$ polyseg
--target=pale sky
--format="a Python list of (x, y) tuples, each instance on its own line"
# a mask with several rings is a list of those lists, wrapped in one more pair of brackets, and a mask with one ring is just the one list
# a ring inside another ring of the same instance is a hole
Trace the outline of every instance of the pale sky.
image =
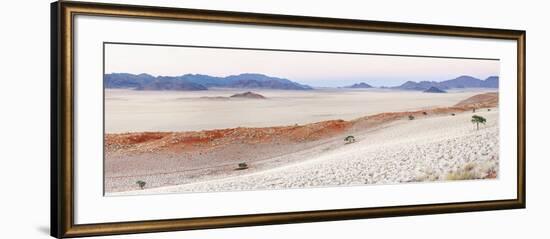
[(440, 81), (452, 79), (462, 75), (469, 75), (477, 78), (484, 79), (490, 76), (499, 76), (499, 60), (455, 59), (445, 58), (366, 55), (323, 53), (252, 50), (162, 46), (105, 44), (105, 73), (130, 73), (135, 74), (146, 73), (155, 76), (178, 76), (186, 74), (202, 74), (221, 77), (245, 73), (258, 73), (287, 79), (304, 84), (320, 87), (329, 87), (344, 86), (360, 82), (365, 82), (375, 86), (392, 86), (399, 85), (409, 80), (416, 81)]

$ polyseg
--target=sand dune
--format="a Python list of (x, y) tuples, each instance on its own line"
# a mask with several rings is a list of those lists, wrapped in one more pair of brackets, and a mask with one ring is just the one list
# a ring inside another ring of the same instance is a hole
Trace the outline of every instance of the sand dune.
[[(498, 170), (498, 110), (477, 113), (488, 117), (488, 125), (481, 130), (474, 131), (469, 120), (472, 109), (496, 107), (498, 102), (498, 94), (485, 94), (481, 96), (474, 96), (454, 106), (429, 109), (417, 111), (383, 113), (347, 121), (341, 120), (332, 120), (303, 125), (257, 128), (241, 128), (175, 133), (168, 132), (112, 134), (106, 135), (106, 174), (105, 187), (108, 194), (136, 189), (135, 180), (145, 180), (152, 189), (140, 190), (139, 193), (156, 192), (154, 187), (161, 187), (158, 192), (208, 191), (338, 185), (374, 183), (391, 183), (465, 177), (474, 178), (495, 177)], [(342, 138), (351, 133), (359, 140), (355, 144), (343, 145)], [(460, 150), (440, 154), (455, 157), (446, 159), (430, 158), (444, 149)], [(234, 170), (237, 164), (244, 161), (251, 165), (248, 170)], [(285, 173), (297, 178), (277, 183)], [(350, 171), (348, 175), (327, 172), (335, 169)], [(480, 152), (483, 157), (475, 157), (476, 152)], [(415, 116), (415, 120), (408, 120), (409, 115)], [(353, 166), (360, 170), (353, 174)], [(438, 168), (432, 166), (439, 163), (443, 165)], [(377, 169), (372, 172), (364, 169)], [(180, 185), (171, 188), (167, 185)], [(311, 171), (317, 172), (313, 177)]]
[(474, 106), (482, 107), (488, 105), (497, 105), (498, 103), (498, 93), (490, 92), (491, 93), (478, 94), (461, 101), (455, 105), (459, 107), (464, 106)]

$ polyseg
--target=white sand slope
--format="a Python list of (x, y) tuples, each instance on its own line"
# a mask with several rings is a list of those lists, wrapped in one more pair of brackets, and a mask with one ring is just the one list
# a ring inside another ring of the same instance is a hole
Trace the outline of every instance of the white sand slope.
[(181, 185), (115, 193), (108, 195), (126, 195), (180, 192), (200, 192), (277, 189), (308, 187), (343, 186), (373, 184), (391, 184), (409, 182), (461, 179), (478, 179), (498, 176), (498, 109), (493, 110), (474, 113), (487, 118), (487, 125), (481, 125), (478, 131), (470, 121), (473, 113), (469, 112), (458, 114), (454, 116), (439, 116), (397, 121), (372, 131), (355, 134), (357, 142), (329, 151), (320, 146), (313, 152), (311, 157), (296, 163), (243, 175)]

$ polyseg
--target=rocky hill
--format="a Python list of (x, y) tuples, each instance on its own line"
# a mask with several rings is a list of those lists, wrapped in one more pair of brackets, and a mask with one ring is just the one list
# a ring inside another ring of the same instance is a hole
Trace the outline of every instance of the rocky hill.
[(253, 99), (267, 99), (264, 96), (253, 92), (248, 91), (248, 92), (241, 93), (235, 94), (229, 97), (232, 98), (236, 98)]
[(359, 82), (361, 83), (357, 83), (349, 86), (343, 87), (346, 88), (372, 88), (374, 87), (366, 83), (363, 82)]
[(447, 92), (436, 87), (432, 87), (434, 86), (431, 87), (428, 89), (422, 92), (429, 93), (445, 93)]

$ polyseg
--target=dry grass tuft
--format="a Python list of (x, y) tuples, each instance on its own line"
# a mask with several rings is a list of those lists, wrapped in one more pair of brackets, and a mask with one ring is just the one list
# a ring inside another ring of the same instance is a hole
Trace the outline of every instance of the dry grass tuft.
[(482, 178), (476, 170), (477, 165), (473, 163), (468, 163), (461, 169), (455, 172), (451, 172), (446, 175), (445, 179), (448, 180), (469, 180), (478, 179)]

